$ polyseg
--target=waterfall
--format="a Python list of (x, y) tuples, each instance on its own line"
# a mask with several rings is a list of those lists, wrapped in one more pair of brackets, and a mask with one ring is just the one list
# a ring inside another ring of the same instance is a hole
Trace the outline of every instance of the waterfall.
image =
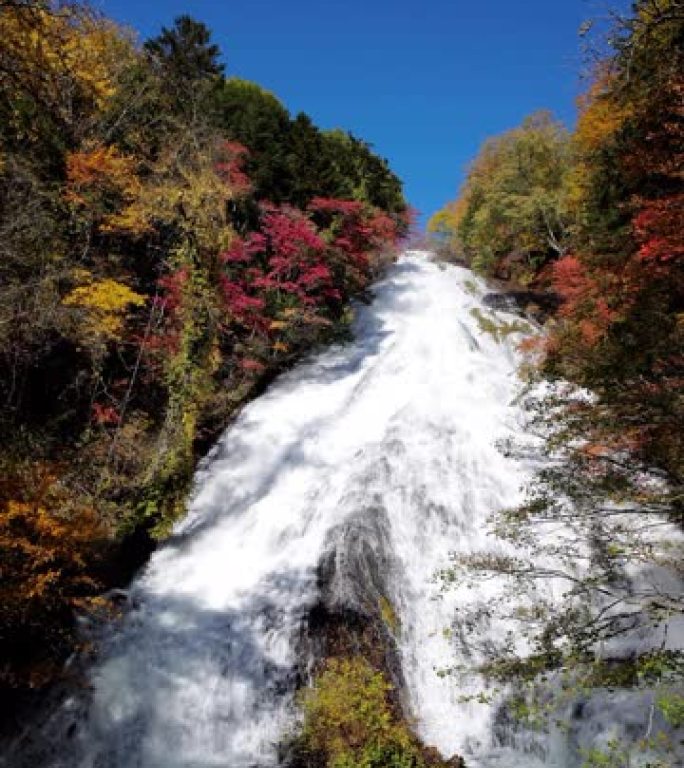
[(320, 592), (320, 563), (334, 550), (338, 558), (359, 535), (375, 554), (385, 595), (398, 616), (397, 640), (407, 704), (421, 738), (444, 754), (463, 753), (469, 767), (490, 768), (576, 767), (560, 736), (516, 735), (502, 739), (495, 706), (460, 700), (464, 688), (436, 671), (453, 663), (455, 653), (468, 660), (467, 632), (458, 651), (451, 635), (458, 609), (459, 591), (442, 595), (434, 573), (447, 565), (450, 551), (468, 552), (492, 546), (484, 528), (491, 512), (515, 503), (532, 467), (500, 453), (496, 442), (520, 433), (523, 414), (515, 403), (517, 388), (515, 338), (497, 341), (478, 324), (483, 286), (466, 269), (434, 263), (425, 253), (408, 252), (376, 287), (373, 304), (357, 308), (354, 342), (329, 349), (279, 378), (266, 393), (245, 408), (199, 469), (187, 517), (132, 584), (125, 618), (113, 627), (89, 676), (89, 691), (73, 693), (43, 725), (42, 736), (6, 765), (65, 768), (250, 768), (277, 765), (279, 741), (297, 723), (293, 692), (302, 673), (299, 637)]

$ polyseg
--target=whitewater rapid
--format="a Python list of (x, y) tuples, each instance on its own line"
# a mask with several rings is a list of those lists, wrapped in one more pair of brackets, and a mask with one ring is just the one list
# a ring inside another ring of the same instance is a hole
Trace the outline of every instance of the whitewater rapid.
[(68, 748), (60, 742), (45, 764), (55, 768), (248, 768), (278, 764), (277, 745), (296, 721), (293, 692), (298, 676), (297, 640), (317, 594), (317, 570), (334, 529), (356, 515), (381, 516), (390, 564), (387, 595), (399, 618), (398, 642), (410, 709), (420, 736), (444, 754), (462, 753), (471, 767), (557, 765), (548, 755), (538, 758), (498, 744), (492, 706), (459, 700), (469, 684), (436, 674), (453, 663), (455, 654), (467, 661), (467, 636), (459, 651), (452, 640), (459, 592), (442, 595), (434, 573), (448, 564), (450, 551), (466, 553), (492, 546), (485, 529), (489, 514), (517, 502), (531, 468), (502, 454), (496, 443), (521, 433), (522, 415), (516, 402), (516, 334), (501, 342), (481, 329), (476, 313), (488, 311), (481, 301), (484, 286), (466, 270), (433, 262), (426, 253), (408, 252), (374, 289), (374, 302), (357, 308), (354, 342), (332, 348), (280, 377), (267, 392), (244, 409), (198, 471), (189, 512), (169, 543), (157, 551), (131, 587), (127, 616), (104, 643), (101, 660), (92, 668), (87, 702), (75, 695), (61, 707), (60, 724), (71, 715)]

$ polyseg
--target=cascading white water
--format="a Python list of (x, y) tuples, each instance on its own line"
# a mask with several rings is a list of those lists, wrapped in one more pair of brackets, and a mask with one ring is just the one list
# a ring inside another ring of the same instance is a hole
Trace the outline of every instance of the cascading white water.
[(410, 703), (421, 736), (445, 754), (464, 753), (469, 766), (531, 768), (535, 765), (575, 765), (547, 754), (541, 758), (495, 744), (491, 707), (458, 701), (462, 691), (452, 679), (439, 679), (435, 670), (454, 662), (454, 646), (443, 631), (453, 623), (459, 593), (439, 598), (434, 572), (447, 564), (449, 551), (469, 552), (489, 546), (484, 521), (495, 509), (515, 503), (529, 468), (497, 451), (497, 441), (520, 432), (520, 412), (513, 402), (518, 384), (513, 341), (501, 343), (482, 331), (470, 310), (483, 307), (470, 272), (433, 263), (427, 254), (410, 251), (375, 289), (376, 301), (358, 311), (355, 342), (329, 350), (280, 378), (264, 395), (244, 409), (198, 473), (191, 509), (170, 543), (157, 552), (130, 590), (131, 608), (121, 627), (115, 628), (91, 674), (92, 694), (85, 713), (74, 697), (53, 720), (63, 723), (71, 708), (76, 727), (67, 747), (62, 742), (45, 764), (55, 768), (248, 768), (277, 764), (276, 745), (294, 721), (292, 694), (300, 626), (317, 597), (316, 570), (328, 545), (330, 530), (367, 509), (382, 509), (387, 521), (386, 549), (393, 559), (390, 592), (402, 625), (399, 644)]

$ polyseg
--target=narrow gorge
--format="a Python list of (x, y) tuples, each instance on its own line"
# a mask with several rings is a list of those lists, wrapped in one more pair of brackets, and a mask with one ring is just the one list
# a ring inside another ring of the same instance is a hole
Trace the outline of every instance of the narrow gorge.
[[(462, 591), (442, 589), (436, 574), (448, 565), (451, 552), (466, 554), (495, 546), (486, 531), (489, 514), (518, 501), (532, 463), (503, 456), (500, 441), (520, 434), (524, 420), (515, 399), (519, 390), (517, 341), (534, 328), (505, 312), (492, 312), (482, 301), (486, 286), (465, 269), (436, 263), (426, 252), (407, 252), (375, 288), (375, 301), (357, 307), (356, 341), (332, 347), (286, 373), (242, 412), (199, 468), (188, 514), (131, 585), (120, 622), (110, 627), (83, 690), (73, 693), (37, 727), (30, 728), (0, 763), (8, 768), (259, 768), (288, 763), (287, 740), (298, 728), (297, 688), (307, 686), (321, 655), (358, 650), (391, 679), (397, 700), (423, 742), (457, 765), (459, 755), (469, 768), (577, 768), (588, 750), (609, 731), (622, 740), (634, 739), (633, 720), (647, 720), (648, 696), (604, 693), (599, 707), (590, 700), (566, 713), (568, 728), (550, 734), (522, 729), (506, 713), (505, 694), (492, 704), (462, 698), (482, 689), (476, 673), (459, 682), (439, 672), (458, 662), (476, 665), (478, 651), (469, 644), (469, 627), (458, 622)], [(482, 329), (482, 314), (497, 322), (516, 322), (514, 332), (500, 339)]]

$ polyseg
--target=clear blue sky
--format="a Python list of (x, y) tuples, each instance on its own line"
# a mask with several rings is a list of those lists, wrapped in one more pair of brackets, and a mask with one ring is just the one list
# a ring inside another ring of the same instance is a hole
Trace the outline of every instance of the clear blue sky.
[(597, 0), (303, 0), (94, 0), (106, 14), (137, 29), (143, 38), (157, 33), (162, 25), (170, 26), (175, 16), (185, 12), (208, 24), (223, 52), (228, 73), (253, 80), (275, 93), (293, 113), (304, 110), (323, 128), (341, 127), (372, 143), (378, 153), (386, 157), (404, 182), (408, 200), (426, 216), (455, 196), (466, 166), (486, 137), (514, 126), (535, 109), (548, 108), (569, 125), (574, 122), (581, 64), (577, 31), (582, 21), (597, 14)]

